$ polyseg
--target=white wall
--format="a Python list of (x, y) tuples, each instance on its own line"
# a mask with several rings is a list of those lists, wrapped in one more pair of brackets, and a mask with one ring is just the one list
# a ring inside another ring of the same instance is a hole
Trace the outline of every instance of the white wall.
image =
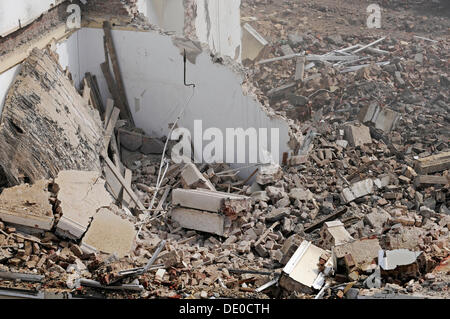
[(174, 32), (179, 35), (183, 35), (184, 23), (185, 20), (183, 0), (138, 0), (137, 5), (138, 9), (140, 13), (147, 17), (150, 23), (158, 26), (165, 31), (170, 31)]
[(80, 58), (79, 54), (80, 50), (79, 45), (79, 32), (75, 32), (74, 34), (70, 36), (67, 40), (56, 44), (56, 52), (59, 57), (59, 62), (64, 70), (67, 66), (71, 73), (74, 83), (77, 88), (81, 88), (80, 87), (81, 82), (84, 77), (84, 73), (80, 74)]
[(16, 75), (19, 73), (21, 65), (16, 65), (16, 66), (1, 74), (0, 75), (0, 116), (2, 111), (6, 96), (11, 85)]
[(14, 31), (19, 28), (19, 19), (20, 19), (22, 28), (37, 18), (43, 13), (47, 11), (54, 5), (61, 3), (66, 0), (0, 0), (0, 36), (4, 36)]
[[(112, 33), (119, 60), (127, 95), (136, 126), (145, 130), (148, 135), (161, 137), (168, 134), (168, 124), (175, 121), (182, 107), (186, 104), (192, 93), (192, 88), (185, 87), (183, 83), (183, 59), (178, 48), (172, 42), (172, 38), (153, 31), (147, 32), (113, 30)], [(241, 85), (243, 79), (228, 66), (212, 62), (208, 52), (203, 52), (197, 57), (196, 64), (187, 63), (187, 82), (196, 84), (195, 93), (179, 125), (193, 131), (194, 120), (203, 120), (203, 130), (214, 126), (225, 132), (226, 128), (279, 128), (280, 141), (279, 158), (280, 162), (283, 153), (288, 151), (288, 124), (280, 118), (270, 118), (254, 97), (244, 95)], [(56, 52), (64, 69), (67, 65), (72, 75), (77, 86), (87, 71), (96, 75), (104, 102), (110, 95), (99, 64), (104, 63), (103, 30), (86, 28), (75, 33), (67, 40), (57, 45)], [(3, 99), (18, 70), (18, 66), (0, 75), (0, 102)], [(242, 174), (248, 174), (253, 171), (249, 169)]]
[[(198, 39), (202, 42), (208, 44), (213, 52), (228, 56), (240, 62), (241, 60), (241, 35), (240, 10), (241, 0), (196, 0), (197, 4), (197, 16), (195, 21), (195, 25)], [(179, 35), (183, 35), (184, 24), (185, 18), (183, 0), (138, 0), (137, 6), (139, 11), (147, 17), (150, 23), (158, 26), (165, 31), (173, 31)]]
[[(186, 104), (192, 93), (192, 88), (185, 87), (183, 81), (183, 60), (179, 50), (172, 42), (172, 38), (155, 32), (115, 31), (112, 32), (119, 60), (127, 95), (136, 126), (145, 130), (147, 134), (160, 137), (168, 134), (168, 124), (175, 121), (182, 107)], [(279, 160), (281, 160), (282, 153), (288, 151), (288, 124), (280, 118), (271, 119), (254, 98), (243, 94), (241, 84), (243, 79), (226, 66), (212, 62), (208, 52), (198, 55), (195, 65), (188, 62), (187, 69), (187, 82), (196, 84), (195, 93), (179, 125), (193, 131), (194, 120), (203, 119), (203, 128), (216, 127), (225, 132), (225, 128), (279, 128), (280, 139)], [(81, 75), (88, 70), (97, 76), (101, 92), (104, 97), (109, 95), (105, 82), (99, 66), (104, 60), (102, 37), (104, 32), (100, 29), (81, 29), (79, 33), (79, 47), (85, 49), (80, 51), (80, 63)]]
[(241, 61), (241, 35), (240, 10), (241, 0), (197, 0), (197, 16), (196, 23), (197, 35), (200, 41), (208, 43), (212, 51), (228, 56), (238, 61)]

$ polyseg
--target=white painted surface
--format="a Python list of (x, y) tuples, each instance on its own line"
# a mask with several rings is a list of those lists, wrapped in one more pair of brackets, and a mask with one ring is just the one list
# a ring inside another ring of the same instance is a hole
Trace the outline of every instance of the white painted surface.
[(165, 31), (169, 31), (174, 32), (179, 35), (183, 35), (184, 23), (185, 20), (183, 0), (138, 0), (137, 4), (138, 10), (141, 13), (146, 17), (147, 17), (150, 23), (158, 26)]
[[(279, 128), (280, 139), (279, 160), (281, 160), (282, 153), (288, 151), (288, 124), (280, 118), (271, 119), (254, 98), (243, 94), (241, 84), (243, 79), (227, 66), (213, 63), (208, 53), (203, 53), (198, 56), (195, 65), (187, 63), (187, 82), (196, 84), (195, 94), (192, 96), (193, 89), (183, 85), (183, 60), (178, 48), (173, 45), (171, 37), (161, 35), (156, 32), (138, 32), (113, 30), (113, 35), (128, 99), (136, 125), (145, 130), (148, 135), (161, 137), (169, 134), (168, 124), (174, 122), (181, 110), (191, 97), (190, 103), (179, 123), (179, 127), (185, 127), (193, 133), (194, 120), (203, 120), (203, 130), (214, 126), (225, 132), (226, 128)], [(81, 75), (89, 71), (97, 76), (101, 92), (104, 99), (109, 96), (105, 81), (99, 66), (104, 60), (102, 37), (104, 32), (100, 29), (83, 29), (79, 32), (80, 62)]]
[[(173, 45), (171, 37), (161, 35), (157, 32), (142, 32), (113, 30), (113, 36), (119, 60), (127, 95), (136, 126), (144, 129), (147, 134), (159, 137), (168, 135), (169, 123), (173, 123), (190, 98), (190, 103), (179, 123), (179, 127), (185, 127), (193, 133), (194, 120), (203, 120), (203, 130), (214, 126), (225, 132), (226, 128), (269, 128), (279, 128), (280, 141), (279, 162), (283, 153), (289, 150), (287, 144), (289, 140), (287, 123), (279, 117), (270, 118), (254, 97), (244, 95), (241, 85), (243, 79), (229, 67), (212, 62), (208, 52), (199, 54), (195, 65), (188, 62), (187, 69), (187, 81), (197, 85), (192, 97), (193, 89), (183, 85), (183, 59), (178, 48)], [(99, 65), (104, 62), (103, 29), (81, 29), (64, 42), (57, 45), (57, 51), (63, 68), (68, 66), (77, 87), (86, 71), (96, 75), (104, 102), (110, 95)], [(2, 101), (18, 69), (16, 67), (0, 75), (0, 101)], [(252, 173), (254, 167), (240, 171), (244, 175)], [(268, 140), (270, 145), (271, 136), (269, 132)], [(204, 140), (203, 147), (209, 142)]]
[(20, 19), (20, 25), (23, 27), (30, 23), (37, 18), (43, 13), (49, 10), (53, 6), (65, 1), (66, 0), (0, 0), (0, 35), (4, 36), (18, 29)]
[(201, 42), (208, 43), (212, 51), (228, 56), (240, 62), (241, 60), (241, 35), (240, 10), (241, 0), (197, 0), (197, 14), (196, 25), (197, 37)]
[(5, 99), (10, 87), (11, 86), (16, 75), (19, 73), (21, 65), (16, 65), (16, 66), (1, 74), (0, 75), (0, 116), (3, 109)]
[(72, 76), (72, 78), (76, 87), (79, 88), (82, 80), (84, 77), (84, 73), (80, 75), (80, 58), (79, 54), (80, 49), (78, 44), (79, 40), (79, 31), (70, 36), (67, 40), (56, 44), (56, 52), (59, 57), (59, 62), (64, 70), (67, 66)]

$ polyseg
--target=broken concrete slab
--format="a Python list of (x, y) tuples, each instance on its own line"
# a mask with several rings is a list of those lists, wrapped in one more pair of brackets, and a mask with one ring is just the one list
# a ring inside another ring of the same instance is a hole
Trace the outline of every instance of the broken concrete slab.
[(268, 43), (267, 40), (262, 37), (252, 26), (247, 23), (245, 23), (242, 28), (242, 52), (241, 54), (243, 63), (247, 63), (249, 61), (257, 61), (264, 58), (267, 52)]
[(367, 126), (363, 125), (355, 126), (357, 125), (347, 125), (344, 129), (345, 134), (345, 138), (350, 144), (352, 147), (362, 146), (366, 144), (371, 144), (372, 142), (371, 136), (370, 134), (370, 130)]
[(373, 103), (369, 105), (362, 108), (358, 116), (359, 121), (363, 123), (372, 123), (375, 127), (375, 128), (383, 130), (386, 134), (392, 131), (400, 118), (400, 114), (390, 109), (386, 108), (381, 108), (377, 103)]
[(323, 285), (321, 273), (319, 269), (319, 262), (321, 257), (326, 251), (314, 245), (310, 242), (305, 240), (300, 245), (292, 257), (283, 269), (283, 274), (280, 280), (280, 286), (290, 291), (312, 292), (315, 289), (320, 289)]
[(126, 256), (131, 252), (136, 232), (133, 224), (110, 211), (108, 208), (101, 208), (94, 216), (87, 232), (83, 237), (80, 248), (85, 252), (90, 253), (97, 251), (109, 254), (116, 254), (120, 258)]
[(212, 191), (216, 191), (215, 187), (213, 186), (211, 182), (204, 177), (198, 169), (193, 163), (186, 164), (181, 173), (181, 182), (184, 188), (188, 189), (203, 188)]
[(143, 136), (142, 141), (142, 145), (139, 150), (142, 153), (146, 155), (153, 154), (162, 154), (164, 150), (164, 144), (161, 140), (154, 138), (146, 136)]
[(345, 228), (343, 223), (338, 220), (329, 222), (325, 222), (320, 232), (321, 238), (319, 244), (322, 248), (327, 249), (332, 249), (332, 247), (337, 246), (354, 241), (354, 239), (348, 232)]
[(180, 224), (181, 227), (214, 234), (221, 236), (226, 236), (225, 223), (225, 216), (215, 213), (185, 208), (175, 208), (170, 211), (170, 216), (172, 220)]
[(244, 196), (221, 192), (215, 192), (202, 189), (193, 190), (181, 189), (175, 189), (172, 193), (172, 205), (179, 205), (183, 207), (207, 211), (219, 213), (220, 212), (225, 213), (236, 214), (250, 210), (252, 206), (251, 198)]
[(50, 203), (49, 181), (45, 180), (39, 180), (33, 185), (25, 184), (5, 189), (3, 191), (0, 195), (0, 220), (9, 223), (45, 230), (49, 230), (53, 227), (54, 217), (51, 204)]
[(395, 250), (389, 250), (383, 251), (382, 249), (379, 253), (378, 262), (380, 266), (383, 270), (393, 270), (400, 266), (405, 266), (410, 265), (416, 262), (418, 257), (423, 253), (420, 251), (412, 251), (405, 249), (399, 249)]
[(275, 182), (281, 178), (283, 174), (282, 170), (280, 166), (276, 164), (270, 164), (272, 165), (267, 165), (259, 166), (256, 181), (259, 185), (266, 185)]
[(365, 215), (364, 220), (367, 224), (368, 224), (377, 232), (381, 232), (383, 229), (384, 225), (388, 222), (391, 217), (391, 215), (384, 210), (380, 208), (376, 211)]
[(54, 185), (56, 189), (58, 206), (57, 210), (61, 212), (62, 216), (57, 225), (57, 233), (64, 237), (79, 239), (85, 232), (92, 218), (100, 208), (108, 206), (113, 203), (113, 199), (109, 193), (105, 190), (105, 181), (101, 178), (99, 173), (94, 171), (61, 171), (56, 179)]
[(365, 179), (365, 180), (357, 182), (353, 184), (349, 187), (344, 189), (341, 194), (341, 197), (344, 202), (345, 203), (349, 203), (357, 199), (362, 197), (373, 193), (374, 183), (372, 179)]
[(270, 223), (283, 219), (285, 217), (289, 216), (289, 213), (290, 209), (288, 208), (276, 208), (266, 215), (265, 220)]

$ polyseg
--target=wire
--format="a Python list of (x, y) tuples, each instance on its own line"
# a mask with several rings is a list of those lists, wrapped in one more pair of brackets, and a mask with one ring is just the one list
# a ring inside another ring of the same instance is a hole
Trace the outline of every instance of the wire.
[[(157, 181), (156, 184), (156, 188), (149, 206), (147, 210), (147, 215), (141, 225), (138, 232), (137, 231), (136, 238), (140, 233), (143, 226), (146, 222), (149, 216), (151, 210), (153, 210), (153, 206), (155, 201), (161, 185), (167, 172), (169, 166), (169, 162), (167, 161), (165, 156), (169, 140), (179, 120), (180, 120), (188, 106), (189, 106), (192, 99), (195, 94), (195, 86), (191, 86), (193, 87), (192, 93), (184, 107), (181, 110), (175, 122), (173, 123), (166, 140), (163, 151), (159, 168)], [(161, 176), (162, 169), (165, 163), (166, 163), (163, 175)]]

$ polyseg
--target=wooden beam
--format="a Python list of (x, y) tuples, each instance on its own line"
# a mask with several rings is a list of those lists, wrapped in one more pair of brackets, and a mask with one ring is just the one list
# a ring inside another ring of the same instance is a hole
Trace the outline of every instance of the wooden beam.
[(414, 183), (415, 187), (417, 187), (423, 185), (443, 185), (450, 184), (450, 177), (443, 176), (425, 175), (419, 175), (414, 179)]
[(122, 185), (124, 189), (124, 190), (136, 204), (139, 209), (141, 210), (145, 210), (145, 206), (141, 203), (139, 199), (133, 191), (130, 186), (128, 186), (124, 178), (121, 174), (117, 166), (107, 157), (105, 157), (105, 161), (107, 165), (118, 180)]
[[(130, 206), (133, 204), (133, 202), (131, 199), (131, 198), (128, 193), (124, 192), (123, 193), (122, 206), (125, 206), (129, 208), (134, 208)], [(130, 169), (126, 168), (125, 171), (125, 177), (124, 179), (127, 184), (127, 186), (131, 187), (132, 173), (132, 172)]]
[(111, 140), (112, 134), (114, 134), (114, 129), (117, 121), (119, 117), (120, 110), (119, 109), (115, 107), (112, 112), (111, 118), (110, 119), (108, 123), (105, 131), (104, 144), (104, 150), (106, 151), (109, 145)]
[(415, 170), (420, 174), (428, 174), (436, 172), (444, 171), (445, 170), (450, 169), (450, 152), (444, 152), (439, 154), (430, 156), (417, 160), (415, 167)]
[(114, 75), (117, 88), (118, 88), (118, 95), (120, 99), (121, 103), (118, 105), (121, 109), (121, 114), (124, 119), (128, 119), (133, 126), (134, 126), (133, 118), (129, 107), (124, 85), (123, 79), (120, 71), (120, 67), (112, 36), (111, 27), (110, 23), (108, 21), (104, 21), (103, 26), (105, 37), (106, 44), (111, 61)]
[(114, 106), (114, 102), (113, 100), (108, 98), (107, 101), (106, 112), (105, 110), (104, 117), (104, 127), (106, 128), (110, 119)]

